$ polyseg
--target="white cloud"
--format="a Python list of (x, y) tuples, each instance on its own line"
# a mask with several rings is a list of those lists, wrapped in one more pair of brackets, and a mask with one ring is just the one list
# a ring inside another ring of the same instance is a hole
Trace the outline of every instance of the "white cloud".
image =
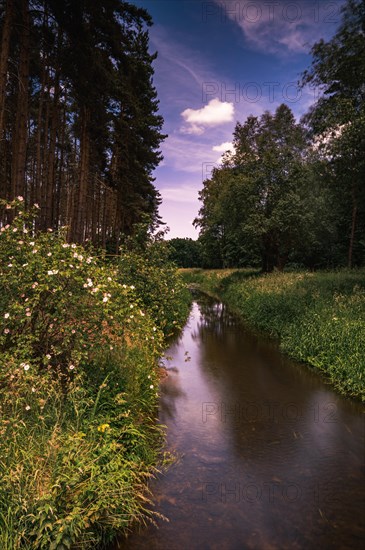
[(160, 189), (161, 195), (164, 201), (171, 201), (181, 203), (197, 203), (198, 199), (198, 195), (199, 189), (190, 185), (179, 185), (179, 187), (171, 188), (173, 187)]
[(173, 169), (177, 171), (196, 175), (202, 183), (202, 173), (203, 167), (207, 164), (215, 163), (217, 155), (213, 152), (211, 143), (197, 142), (195, 139), (179, 135), (170, 135), (162, 145), (162, 152), (166, 161), (166, 165), (169, 169)]
[(191, 125), (187, 127), (183, 126), (181, 129), (182, 133), (193, 134), (199, 135), (203, 133), (207, 127), (214, 127), (232, 121), (234, 116), (234, 107), (233, 103), (220, 101), (218, 98), (213, 99), (206, 105), (200, 109), (193, 109), (189, 108), (184, 110), (181, 114), (185, 121)]
[(234, 151), (234, 147), (232, 142), (224, 142), (219, 145), (214, 146), (213, 145), (212, 150), (220, 153), (224, 153), (227, 151), (233, 152)]

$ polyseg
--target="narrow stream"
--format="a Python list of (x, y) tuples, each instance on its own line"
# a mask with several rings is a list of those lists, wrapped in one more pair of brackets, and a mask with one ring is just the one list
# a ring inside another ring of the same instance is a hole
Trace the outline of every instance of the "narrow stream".
[(191, 316), (181, 336), (165, 354), (171, 358), (164, 360), (169, 374), (161, 383), (160, 421), (167, 426), (168, 448), (180, 454), (180, 460), (151, 485), (157, 511), (168, 518), (169, 522), (157, 520), (158, 528), (151, 526), (130, 535), (126, 541), (120, 541), (118, 548), (175, 550), (304, 549), (355, 549), (363, 547), (365, 534), (364, 447), (364, 410), (361, 404), (340, 397), (314, 372), (285, 358), (273, 343), (248, 331), (223, 305), (203, 297), (193, 304)]

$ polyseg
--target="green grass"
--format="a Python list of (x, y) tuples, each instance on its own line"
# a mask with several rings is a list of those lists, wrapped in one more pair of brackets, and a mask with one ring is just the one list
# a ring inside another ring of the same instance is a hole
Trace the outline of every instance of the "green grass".
[[(163, 450), (164, 431), (156, 421), (158, 410), (159, 361), (169, 335), (183, 326), (189, 311), (190, 295), (173, 266), (165, 263), (166, 253), (159, 243), (150, 242), (143, 253), (122, 253), (119, 258), (105, 258), (100, 251), (65, 242), (64, 232), (33, 233), (33, 215), (20, 209), (11, 227), (1, 228), (0, 244), (0, 550), (41, 550), (94, 549), (126, 531), (135, 523), (153, 521), (158, 515), (153, 512), (148, 489), (149, 480), (165, 462)], [(16, 200), (9, 207), (20, 208)]]
[(289, 355), (318, 369), (326, 375), (337, 389), (343, 394), (365, 400), (365, 270), (308, 273), (302, 272), (261, 274), (257, 271), (247, 270), (181, 270), (185, 282), (221, 299), (240, 315), (252, 326), (280, 339), (281, 349)]

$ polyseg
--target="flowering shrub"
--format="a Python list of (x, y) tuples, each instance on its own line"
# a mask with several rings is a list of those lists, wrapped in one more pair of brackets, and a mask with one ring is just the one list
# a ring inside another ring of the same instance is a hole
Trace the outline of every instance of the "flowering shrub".
[[(80, 548), (94, 548), (100, 541), (110, 539), (115, 533), (128, 527), (132, 518), (152, 515), (146, 509), (146, 483), (157, 461), (162, 440), (161, 428), (155, 424), (158, 378), (156, 364), (163, 347), (163, 328), (181, 325), (186, 305), (171, 305), (175, 293), (151, 294), (156, 280), (170, 279), (179, 284), (169, 267), (166, 275), (162, 266), (157, 275), (151, 265), (143, 275), (145, 294), (138, 278), (133, 285), (132, 273), (139, 260), (133, 256), (133, 269), (126, 268), (126, 262), (109, 263), (93, 249), (67, 243), (62, 232), (56, 235), (51, 231), (35, 235), (33, 230), (36, 208), (26, 214), (23, 210), (21, 197), (6, 206), (14, 212), (13, 223), (0, 229), (0, 349), (1, 359), (0, 382), (2, 391), (0, 401), (0, 548), (69, 548), (76, 542)], [(169, 320), (164, 320), (165, 309)]]
[(119, 281), (126, 281), (135, 286), (138, 293), (142, 298), (144, 306), (156, 322), (157, 326), (163, 330), (166, 337), (181, 329), (188, 314), (190, 300), (190, 296), (186, 286), (177, 272), (176, 268), (169, 259), (169, 251), (165, 242), (151, 239), (150, 245), (142, 252), (123, 248), (121, 255), (117, 261)]

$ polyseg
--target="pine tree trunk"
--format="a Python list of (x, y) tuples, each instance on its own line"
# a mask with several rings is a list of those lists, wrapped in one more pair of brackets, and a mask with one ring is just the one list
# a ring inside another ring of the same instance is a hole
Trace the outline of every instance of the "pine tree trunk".
[(56, 150), (57, 132), (59, 124), (59, 106), (60, 84), (60, 79), (59, 70), (57, 69), (55, 78), (53, 103), (51, 119), (50, 137), (48, 149), (47, 175), (46, 194), (46, 216), (45, 214), (46, 227), (54, 228), (54, 213), (55, 187), (55, 172)]
[(13, 137), (12, 178), (11, 187), (11, 193), (13, 197), (25, 194), (26, 153), (27, 149), (28, 103), (29, 69), (30, 59), (30, 24), (28, 0), (21, 0), (21, 19), (22, 21), (20, 39), (20, 48), (18, 74), (18, 80), (17, 109), (15, 123), (15, 131)]
[(10, 48), (10, 41), (12, 29), (13, 13), (13, 0), (7, 0), (6, 4), (1, 43), (0, 62), (0, 141), (3, 137), (4, 127), (4, 120), (6, 97), (6, 90), (8, 67)]
[(75, 198), (74, 205), (73, 219), (72, 238), (77, 242), (82, 243), (84, 238), (84, 228), (86, 216), (86, 209), (87, 191), (89, 175), (89, 160), (90, 146), (88, 126), (89, 124), (90, 114), (87, 107), (83, 107), (81, 117), (80, 157), (79, 178), (79, 183)]

